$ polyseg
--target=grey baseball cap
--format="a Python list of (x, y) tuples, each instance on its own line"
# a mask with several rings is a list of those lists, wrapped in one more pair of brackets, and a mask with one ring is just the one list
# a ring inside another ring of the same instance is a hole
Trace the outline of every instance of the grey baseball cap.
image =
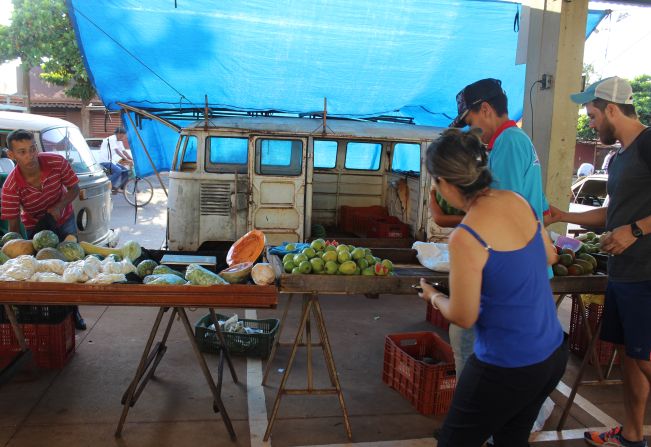
[(615, 76), (600, 80), (592, 84), (582, 92), (570, 95), (572, 101), (578, 104), (586, 104), (598, 98), (618, 104), (633, 104), (633, 94), (631, 84), (626, 80)]

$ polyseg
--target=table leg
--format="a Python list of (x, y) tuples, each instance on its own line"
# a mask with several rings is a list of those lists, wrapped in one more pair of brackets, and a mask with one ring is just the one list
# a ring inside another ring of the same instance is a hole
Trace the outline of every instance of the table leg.
[(6, 383), (26, 365), (32, 361), (32, 352), (28, 347), (21, 326), (18, 324), (17, 319), (12, 306), (8, 304), (4, 304), (4, 309), (13, 331), (20, 346), (21, 350), (11, 361), (7, 366), (0, 370), (0, 384)]
[(163, 315), (169, 308), (160, 307), (158, 312), (142, 354), (140, 362), (136, 371), (135, 375), (126, 392), (126, 397), (123, 396), (123, 410), (115, 434), (116, 437), (121, 437), (122, 429), (125, 421), (138, 384), (141, 378), (145, 372), (147, 361), (150, 355), (151, 346), (158, 331)]
[[(184, 326), (197, 360), (212, 393), (214, 405), (218, 408), (232, 441), (236, 441), (237, 438), (228, 414), (221, 398), (221, 389), (223, 366), (223, 358), (221, 353), (224, 349), (220, 350), (220, 367), (218, 371), (218, 379), (219, 387), (215, 386), (212, 376), (204, 358), (196, 342), (193, 329), (190, 323), (184, 308), (176, 308), (182, 322)], [(218, 324), (215, 326), (218, 331)]]
[[(130, 402), (130, 406), (133, 407), (150, 379), (154, 376), (155, 371), (167, 350), (166, 342), (176, 315), (176, 309), (173, 309), (161, 341), (157, 342), (153, 349), (149, 353), (143, 372), (147, 372), (146, 376), (141, 380), (139, 378), (140, 383)], [(125, 391), (121, 401), (123, 405), (127, 398), (127, 392)]]
[(238, 383), (237, 375), (232, 362), (229, 350), (227, 346), (220, 326), (215, 312), (213, 308), (210, 308), (209, 310), (211, 317), (211, 321), (215, 328), (216, 335), (219, 339), (221, 345), (220, 354), (225, 357), (229, 367), (231, 374), (234, 383)]
[(316, 293), (313, 298), (314, 302), (314, 308), (317, 319), (317, 323), (321, 329), (323, 348), (326, 359), (326, 363), (330, 374), (331, 380), (334, 380), (334, 385), (336, 389), (340, 404), (343, 414), (345, 427), (348, 439), (352, 441), (352, 432), (347, 411), (344, 400), (343, 394), (338, 377), (333, 355), (327, 332), (323, 315)]
[(275, 357), (278, 347), (279, 347), (282, 333), (287, 317), (291, 302), (294, 294), (289, 294), (287, 302), (283, 311), (283, 314), (280, 321), (279, 329), (274, 342), (272, 348), (270, 355), (266, 363), (261, 384), (264, 386), (266, 385), (266, 381)]
[[(333, 357), (322, 312), (318, 300), (318, 294), (314, 293), (304, 300), (303, 311), (290, 355), (273, 407), (271, 415), (263, 440), (268, 442), (279, 408), (282, 395), (326, 395), (337, 394), (343, 412), (345, 427), (348, 438), (352, 440), (352, 433), (347, 412), (339, 382)], [(321, 338), (319, 345), (323, 349), (329, 376), (334, 388), (325, 388), (315, 389), (311, 381), (311, 357), (308, 355), (308, 387), (304, 389), (287, 389), (286, 385), (293, 365), (298, 347), (302, 345), (304, 330), (307, 338), (306, 345), (310, 353), (312, 343), (307, 331), (312, 312)]]

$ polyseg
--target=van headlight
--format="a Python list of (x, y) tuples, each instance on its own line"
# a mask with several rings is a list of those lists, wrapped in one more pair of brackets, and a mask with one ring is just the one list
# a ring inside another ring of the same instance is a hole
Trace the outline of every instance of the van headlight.
[(76, 220), (77, 226), (80, 231), (85, 231), (87, 227), (89, 217), (87, 208), (82, 208), (77, 215), (77, 219)]

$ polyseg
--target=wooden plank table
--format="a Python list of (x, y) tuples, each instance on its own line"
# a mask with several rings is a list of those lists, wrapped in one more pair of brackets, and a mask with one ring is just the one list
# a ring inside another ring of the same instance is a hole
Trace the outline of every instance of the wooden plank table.
[[(271, 308), (277, 305), (278, 289), (274, 286), (241, 285), (237, 284), (209, 286), (121, 284), (100, 285), (27, 282), (0, 282), (0, 302), (4, 307), (22, 351), (0, 374), (0, 384), (4, 376), (15, 372), (18, 367), (29, 361), (30, 355), (22, 330), (16, 319), (12, 305), (30, 304), (35, 305), (75, 305), (79, 304), (159, 307), (159, 311), (151, 330), (133, 379), (122, 397), (123, 410), (115, 433), (116, 437), (120, 436), (129, 410), (138, 399), (166, 351), (166, 342), (176, 315), (180, 318), (197, 360), (213, 396), (213, 410), (220, 413), (232, 440), (236, 441), (236, 436), (221, 396), (224, 358), (228, 364), (233, 381), (237, 382), (237, 377), (213, 308)], [(206, 307), (210, 309), (211, 319), (221, 343), (217, 380), (216, 384), (194, 337), (194, 333), (185, 311), (185, 307)], [(172, 310), (161, 340), (154, 344), (164, 313)]]
[[(414, 285), (418, 285), (420, 277), (448, 285), (448, 274), (431, 271), (420, 264), (416, 257), (416, 251), (410, 248), (372, 248), (373, 255), (383, 259), (390, 259), (394, 265), (394, 276), (374, 276), (310, 274), (288, 274), (284, 272), (281, 257), (267, 253), (267, 258), (276, 272), (280, 293), (290, 294), (284, 310), (278, 334), (265, 368), (262, 385), (265, 384), (278, 347), (283, 327), (292, 298), (296, 294), (303, 294), (303, 308), (298, 329), (295, 335), (287, 365), (284, 371), (264, 438), (266, 442), (271, 433), (283, 395), (337, 395), (343, 413), (345, 430), (348, 438), (352, 440), (352, 433), (345, 404), (319, 299), (321, 294), (360, 294), (377, 298), (380, 294), (415, 295)], [(562, 297), (584, 293), (604, 294), (608, 276), (602, 275), (556, 277), (551, 280), (552, 292)], [(288, 389), (286, 385), (292, 368), (298, 347), (307, 347), (307, 387), (302, 389)], [(312, 347), (319, 347), (323, 350), (329, 377), (332, 387), (316, 389), (313, 383)], [(311, 323), (312, 317), (316, 323), (318, 341), (313, 344), (311, 334)], [(360, 239), (360, 246), (365, 244)], [(568, 407), (573, 403), (569, 400)]]

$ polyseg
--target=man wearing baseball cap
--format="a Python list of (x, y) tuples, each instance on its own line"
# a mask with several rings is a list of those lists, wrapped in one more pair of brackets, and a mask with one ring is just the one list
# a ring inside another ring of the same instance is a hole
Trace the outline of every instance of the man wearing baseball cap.
[[(508, 101), (499, 79), (486, 78), (467, 85), (456, 96), (458, 115), (449, 126), (461, 128), (467, 126), (481, 129), (481, 140), (487, 145), (488, 157), (488, 166), (494, 178), (491, 188), (514, 191), (522, 196), (530, 203), (541, 223), (549, 207), (543, 191), (541, 166), (531, 139), (508, 117)], [(467, 360), (473, 352), (474, 336), (474, 328), (465, 329), (450, 324), (449, 336), (455, 357), (455, 364), (458, 377)], [(554, 276), (550, 267), (549, 276)]]
[(609, 145), (619, 141), (622, 147), (611, 159), (608, 170), (609, 205), (581, 213), (564, 212), (552, 206), (551, 222), (567, 222), (589, 227), (605, 227), (607, 232), (602, 241), (602, 249), (611, 254), (608, 261), (608, 282), (600, 339), (618, 344), (618, 352), (622, 356), (625, 412), (624, 425), (603, 433), (586, 431), (584, 440), (591, 445), (647, 447), (643, 434), (645, 410), (651, 384), (651, 325), (648, 320), (651, 315), (651, 131), (639, 121), (633, 105), (631, 85), (620, 77), (610, 77), (592, 84), (583, 92), (571, 95), (572, 101), (585, 105), (591, 127), (596, 130), (602, 142)]

